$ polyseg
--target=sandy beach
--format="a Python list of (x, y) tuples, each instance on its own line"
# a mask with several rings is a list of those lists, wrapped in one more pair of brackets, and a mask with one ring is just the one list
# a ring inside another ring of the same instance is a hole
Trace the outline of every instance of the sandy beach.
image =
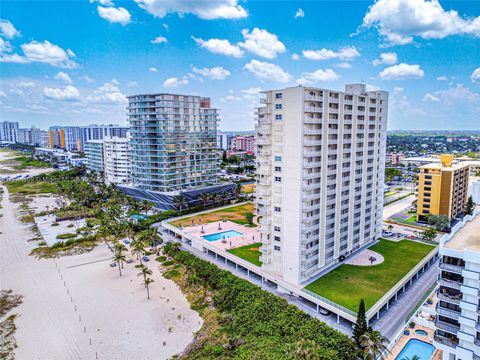
[(14, 310), (18, 315), (15, 321), (17, 328), (15, 335), (18, 347), (15, 352), (15, 359), (165, 359), (182, 352), (193, 339), (193, 333), (201, 328), (202, 320), (196, 312), (191, 310), (187, 300), (175, 283), (162, 277), (153, 256), (148, 265), (153, 271), (153, 282), (150, 292), (151, 299), (147, 300), (146, 291), (134, 267), (138, 262), (124, 265), (123, 276), (119, 276), (118, 268), (109, 266), (112, 255), (106, 245), (102, 244), (89, 253), (56, 259), (39, 260), (28, 255), (35, 242), (27, 242), (34, 236), (29, 225), (24, 225), (18, 219), (19, 204), (10, 202), (6, 186), (1, 186), (4, 190), (0, 222), (0, 276), (2, 289), (11, 289), (16, 293), (23, 295), (23, 304)]

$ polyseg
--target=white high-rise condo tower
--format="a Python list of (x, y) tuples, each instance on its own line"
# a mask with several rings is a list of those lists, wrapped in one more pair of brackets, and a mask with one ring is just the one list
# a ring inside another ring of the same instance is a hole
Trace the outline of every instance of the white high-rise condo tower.
[(260, 220), (262, 243), (261, 247), (263, 268), (280, 276), (288, 283), (299, 286), (327, 270), (350, 254), (369, 245), (381, 235), (388, 100), (388, 93), (384, 91), (367, 91), (364, 84), (346, 85), (345, 92), (301, 86), (275, 90), (265, 91), (266, 98), (260, 101), (265, 105), (259, 108), (256, 129), (257, 181), (256, 206)]

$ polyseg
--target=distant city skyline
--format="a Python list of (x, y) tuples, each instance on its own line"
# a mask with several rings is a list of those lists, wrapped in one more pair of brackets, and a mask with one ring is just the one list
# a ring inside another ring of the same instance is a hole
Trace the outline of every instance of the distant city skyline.
[[(369, 89), (380, 88), (390, 92), (390, 112), (388, 130), (427, 130), (477, 129), (480, 110), (480, 64), (479, 60), (480, 2), (386, 0), (353, 2), (271, 2), (224, 0), (212, 2), (149, 1), (141, 0), (131, 1), (92, 0), (83, 2), (3, 2), (0, 26), (0, 60), (2, 68), (0, 91), (0, 120), (18, 121), (21, 127), (36, 126), (46, 130), (50, 125), (126, 124), (126, 96), (149, 92), (167, 92), (211, 97), (213, 106), (220, 109), (220, 131), (254, 130), (254, 109), (258, 104), (259, 91), (289, 87), (301, 84), (341, 91), (344, 83), (366, 82)], [(26, 11), (37, 16), (25, 16)]]

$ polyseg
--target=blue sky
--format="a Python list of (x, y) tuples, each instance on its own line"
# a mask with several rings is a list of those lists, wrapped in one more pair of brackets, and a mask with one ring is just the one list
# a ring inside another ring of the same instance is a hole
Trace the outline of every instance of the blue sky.
[(381, 0), (375, 1), (244, 1), (228, 0), (206, 1), (149, 0), (121, 1), (110, 0), (86, 1), (2, 1), (0, 29), (0, 118), (43, 128), (56, 124), (126, 123), (124, 96), (146, 92), (168, 92), (211, 96), (214, 106), (221, 109), (221, 130), (251, 130), (254, 123), (253, 108), (258, 105), (258, 90), (305, 84), (323, 88), (343, 89), (345, 83), (364, 81), (371, 87), (390, 91), (389, 129), (480, 129), (480, 1)]

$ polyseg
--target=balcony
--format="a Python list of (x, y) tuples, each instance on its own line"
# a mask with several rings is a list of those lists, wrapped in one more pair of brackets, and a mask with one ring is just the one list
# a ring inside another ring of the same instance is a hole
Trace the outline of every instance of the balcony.
[(261, 217), (259, 221), (260, 225), (265, 226), (270, 226), (271, 224), (271, 219), (266, 217)]
[(440, 344), (448, 346), (454, 348), (457, 346), (458, 342), (459, 341), (455, 339), (442, 336), (436, 333), (435, 333), (434, 337), (434, 341)]
[(256, 153), (257, 156), (269, 156), (271, 155), (271, 151), (269, 150), (258, 150)]
[(262, 166), (257, 168), (257, 174), (267, 176), (271, 175), (271, 167)]
[(320, 146), (322, 141), (320, 140), (322, 139), (317, 139), (319, 140), (304, 140), (303, 145), (306, 146)]
[(312, 95), (308, 94), (305, 94), (305, 100), (314, 101), (321, 101), (319, 102), (323, 101), (323, 97), (321, 96)]
[(271, 181), (269, 179), (263, 178), (265, 179), (260, 179), (255, 182), (259, 185), (265, 186), (269, 186), (271, 185)]
[(437, 303), (435, 310), (437, 314), (448, 317), (457, 321), (460, 315), (460, 311), (458, 311), (450, 309), (445, 308), (440, 306), (440, 303)]
[(462, 298), (461, 294), (458, 295), (460, 296), (451, 295), (447, 293), (442, 293), (439, 291), (437, 291), (437, 298), (440, 300), (448, 302), (454, 304), (459, 305)]
[(474, 343), (477, 347), (480, 347), (480, 339), (475, 338)]
[(305, 161), (303, 165), (304, 168), (311, 168), (320, 167), (321, 165), (321, 161), (309, 161), (311, 162)]
[(319, 181), (318, 183), (304, 184), (303, 184), (302, 188), (304, 191), (308, 191), (316, 189), (319, 189), (321, 187), (321, 183)]
[(303, 179), (307, 180), (309, 179), (313, 179), (320, 178), (321, 176), (321, 172), (304, 172), (303, 175)]
[[(322, 133), (322, 129), (305, 129), (304, 131), (304, 135), (321, 135)], [(321, 141), (320, 139), (319, 141)]]
[(444, 270), (461, 274), (464, 267), (456, 265), (444, 263), (445, 262), (440, 262), (439, 268)]
[(438, 284), (444, 286), (449, 287), (454, 289), (459, 290), (461, 289), (462, 283), (458, 281), (451, 280), (443, 278), (439, 278), (438, 280)]
[(258, 145), (271, 145), (272, 141), (270, 139), (263, 137), (258, 137), (256, 141)]
[(322, 113), (322, 107), (317, 107), (306, 105), (305, 104), (304, 110), (305, 112), (312, 113)]
[(322, 118), (320, 118), (304, 117), (304, 124), (321, 124), (322, 122)]
[(316, 157), (321, 156), (321, 150), (304, 150), (303, 154), (305, 158), (306, 157)]
[(450, 333), (456, 335), (460, 328), (459, 326), (447, 323), (436, 319), (434, 323), (435, 323), (435, 326), (439, 329)]

